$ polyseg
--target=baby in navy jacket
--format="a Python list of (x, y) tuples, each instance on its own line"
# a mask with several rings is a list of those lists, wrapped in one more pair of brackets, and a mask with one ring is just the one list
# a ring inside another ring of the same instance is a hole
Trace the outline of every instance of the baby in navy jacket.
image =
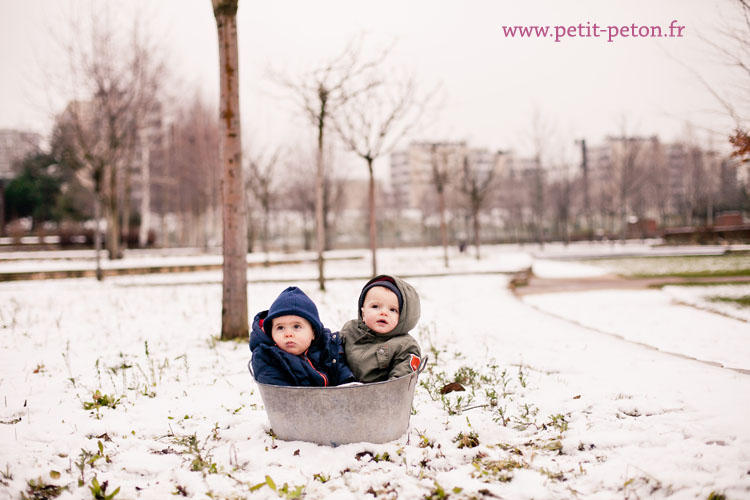
[(252, 366), (255, 378), (260, 383), (285, 386), (334, 386), (356, 381), (346, 362), (340, 336), (323, 327), (319, 317), (317, 308), (313, 302), (303, 291), (296, 287), (289, 287), (280, 294), (268, 310), (259, 312), (254, 318), (249, 344), (252, 354)]

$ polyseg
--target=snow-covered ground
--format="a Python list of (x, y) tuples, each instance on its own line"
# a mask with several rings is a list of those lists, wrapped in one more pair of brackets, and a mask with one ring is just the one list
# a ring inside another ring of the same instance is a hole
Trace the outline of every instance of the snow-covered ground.
[[(444, 276), (439, 250), (386, 251), (379, 254), (381, 272), (434, 275), (410, 279), (422, 296), (422, 319), (414, 334), (431, 360), (418, 385), (409, 429), (401, 439), (385, 444), (356, 443), (335, 448), (278, 440), (272, 434), (258, 390), (245, 368), (250, 355), (246, 343), (216, 341), (220, 322), (220, 273), (117, 277), (98, 283), (91, 279), (1, 283), (0, 291), (0, 498), (31, 497), (33, 485), (61, 486), (61, 499), (88, 498), (94, 477), (118, 498), (292, 498), (297, 494), (309, 498), (707, 498), (712, 491), (730, 498), (750, 498), (750, 375), (654, 350), (645, 345), (749, 370), (750, 328), (746, 322), (675, 303), (672, 291), (593, 292), (515, 297), (506, 289), (509, 276), (487, 272), (521, 270), (534, 261), (522, 248), (512, 251), (488, 248), (482, 261), (452, 254), (450, 271), (462, 274)], [(287, 284), (300, 285), (317, 302), (325, 325), (335, 330), (355, 314), (361, 280), (331, 280), (325, 293), (316, 290), (314, 263), (249, 270), (251, 280), (289, 279), (285, 282), (252, 282), (249, 287), (250, 313), (265, 308)], [(329, 276), (366, 276), (370, 263), (362, 259), (328, 263)], [(537, 261), (534, 268), (549, 277), (593, 273), (591, 269)], [(439, 388), (458, 377), (467, 390), (440, 396)]]
[(743, 297), (750, 297), (750, 285), (734, 285), (729, 284), (725, 285), (680, 287), (681, 286), (672, 286), (664, 287), (663, 291), (671, 296), (677, 301), (721, 314), (750, 323), (750, 308), (746, 307), (741, 307), (737, 304), (730, 301), (722, 300), (717, 300), (717, 298), (732, 299), (737, 299)]
[[(459, 253), (451, 247), (449, 269), (443, 267), (443, 252), (441, 248), (414, 248), (398, 250), (382, 249), (377, 253), (383, 267), (402, 274), (460, 272), (512, 272), (531, 265), (532, 256), (514, 246), (485, 247), (484, 252), (489, 252), (492, 257), (477, 260), (472, 252)], [(42, 251), (38, 252), (16, 252), (0, 253), (0, 273), (13, 273), (47, 271), (95, 270), (95, 253), (91, 251)], [(312, 252), (300, 252), (289, 254), (272, 252), (247, 254), (248, 263), (257, 265), (249, 275), (250, 280), (317, 279), (317, 266), (298, 266), (298, 261), (316, 262), (317, 254)], [(102, 256), (101, 264), (103, 269), (118, 269), (173, 266), (218, 265), (222, 264), (222, 255), (215, 252), (195, 252), (190, 253), (170, 251), (167, 255), (158, 249), (125, 251), (125, 258), (111, 261)], [(327, 252), (326, 276), (335, 278), (366, 277), (371, 272), (370, 253), (365, 250), (337, 250)], [(220, 282), (222, 274), (213, 272), (203, 273), (186, 274), (189, 281), (211, 281)], [(274, 263), (269, 267), (257, 266), (267, 261)], [(174, 278), (166, 277), (167, 283)], [(147, 277), (149, 283), (153, 277)]]

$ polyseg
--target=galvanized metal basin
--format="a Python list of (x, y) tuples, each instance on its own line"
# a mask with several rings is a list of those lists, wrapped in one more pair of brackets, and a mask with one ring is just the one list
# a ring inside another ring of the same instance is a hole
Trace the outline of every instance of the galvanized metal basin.
[[(416, 372), (397, 379), (354, 386), (336, 387), (291, 387), (263, 384), (256, 381), (273, 431), (278, 438), (284, 440), (297, 440), (332, 446), (358, 442), (383, 443), (397, 439), (406, 432), (411, 414), (411, 406), (418, 377), (429, 359), (425, 356)], [(251, 364), (247, 364), (252, 374)]]

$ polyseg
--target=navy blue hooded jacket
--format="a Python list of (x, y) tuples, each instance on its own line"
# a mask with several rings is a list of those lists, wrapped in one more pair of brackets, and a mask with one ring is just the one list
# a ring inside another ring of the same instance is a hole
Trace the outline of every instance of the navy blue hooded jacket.
[[(249, 345), (252, 352), (252, 365), (255, 378), (260, 383), (285, 386), (333, 386), (355, 381), (353, 374), (346, 363), (342, 343), (338, 333), (333, 334), (321, 324), (315, 304), (298, 287), (289, 287), (280, 294), (268, 311), (262, 311), (255, 316), (252, 326)], [(312, 326), (314, 333), (314, 339), (306, 352), (299, 355), (295, 355), (285, 352), (274, 343), (270, 328), (273, 318), (287, 315), (295, 315), (306, 319)]]

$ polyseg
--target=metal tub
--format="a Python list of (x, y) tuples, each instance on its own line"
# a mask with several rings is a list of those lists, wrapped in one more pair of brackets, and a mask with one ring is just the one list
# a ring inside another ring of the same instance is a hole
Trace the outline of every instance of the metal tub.
[(354, 386), (336, 387), (291, 387), (270, 385), (256, 382), (258, 387), (274, 434), (281, 440), (298, 440), (333, 446), (358, 442), (383, 443), (397, 439), (406, 432), (411, 414), (411, 406), (418, 377), (428, 362), (425, 356), (416, 372), (397, 379)]

